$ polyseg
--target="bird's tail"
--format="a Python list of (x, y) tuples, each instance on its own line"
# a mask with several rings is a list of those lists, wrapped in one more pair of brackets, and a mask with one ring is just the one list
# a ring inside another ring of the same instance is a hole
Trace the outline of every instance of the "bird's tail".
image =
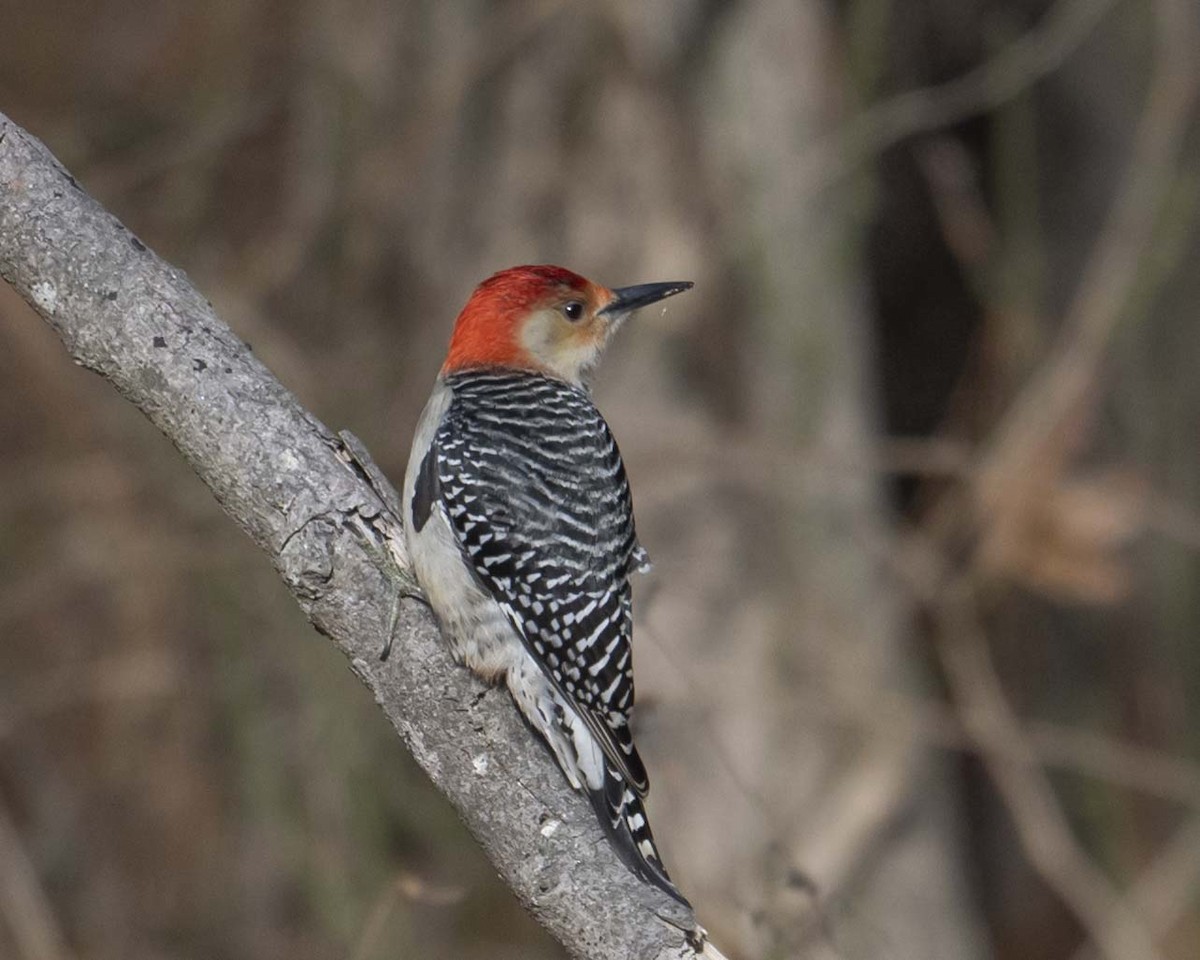
[(659, 888), (691, 910), (691, 905), (671, 881), (663, 864), (653, 837), (642, 799), (628, 786), (620, 773), (605, 762), (605, 777), (602, 789), (588, 790), (589, 797), (598, 818), (620, 859), (642, 881)]

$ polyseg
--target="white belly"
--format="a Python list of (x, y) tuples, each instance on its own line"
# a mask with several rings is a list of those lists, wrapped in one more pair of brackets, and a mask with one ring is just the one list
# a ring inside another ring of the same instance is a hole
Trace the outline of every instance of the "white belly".
[(489, 682), (494, 682), (525, 656), (523, 645), (499, 604), (483, 591), (466, 566), (460, 549), (440, 505), (435, 505), (427, 522), (420, 532), (409, 537), (408, 549), (417, 579), (425, 591), (455, 657)]
[(456, 658), (489, 682), (500, 680), (508, 669), (523, 661), (526, 656), (523, 645), (499, 604), (483, 590), (468, 567), (456, 537), (440, 503), (433, 503), (428, 519), (419, 532), (415, 528), (412, 513), (413, 494), (421, 463), (451, 399), (449, 390), (439, 384), (428, 402), (418, 426), (406, 475), (402, 502), (403, 518), (409, 556), (417, 579), (425, 593)]

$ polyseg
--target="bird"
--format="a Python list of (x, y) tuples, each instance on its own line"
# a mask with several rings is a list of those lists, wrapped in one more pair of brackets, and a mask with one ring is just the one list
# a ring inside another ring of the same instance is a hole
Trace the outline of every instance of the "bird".
[(692, 288), (690, 281), (648, 283), (610, 289), (556, 265), (522, 265), (500, 271), (479, 284), (456, 319), (445, 360), (415, 432), (402, 495), (404, 534), (413, 571), (455, 658), (488, 683), (505, 683), (522, 715), (546, 743), (572, 788), (585, 793), (618, 857), (637, 877), (691, 909), (664, 867), (643, 806), (650, 782), (629, 728), (634, 705), (631, 574), (649, 570), (649, 559), (636, 534), (629, 481), (613, 433), (594, 403), (586, 379), (613, 335), (636, 310)]

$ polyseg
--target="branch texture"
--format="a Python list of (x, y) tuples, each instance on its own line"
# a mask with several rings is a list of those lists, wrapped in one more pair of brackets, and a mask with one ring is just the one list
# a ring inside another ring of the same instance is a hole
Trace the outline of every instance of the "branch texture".
[(406, 600), (399, 609), (390, 661), (376, 659), (389, 630), (397, 586), (376, 558), (395, 532), (393, 517), (361, 474), (347, 467), (343, 442), (303, 408), (222, 322), (181, 271), (164, 262), (83, 190), (40, 142), (0, 113), (0, 274), (57, 331), (75, 361), (105, 377), (173, 442), (227, 512), (266, 553), (314, 626), (337, 644), (433, 782), (447, 795), (517, 897), (572, 955), (590, 960), (679, 957), (687, 952), (679, 928), (695, 922), (663, 895), (638, 882), (611, 853), (585, 801), (573, 792), (521, 722), (505, 691), (487, 689), (452, 661), (425, 606)]

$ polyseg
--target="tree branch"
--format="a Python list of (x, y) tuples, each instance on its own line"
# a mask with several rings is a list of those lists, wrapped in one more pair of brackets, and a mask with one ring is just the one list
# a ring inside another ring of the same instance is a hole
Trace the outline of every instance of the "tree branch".
[[(76, 362), (104, 376), (174, 443), (226, 511), (267, 554), (314, 626), (335, 641), (428, 775), (449, 798), (502, 876), (533, 916), (575, 956), (592, 960), (685, 957), (681, 930), (695, 921), (664, 895), (636, 880), (610, 851), (586, 802), (573, 792), (520, 720), (505, 692), (490, 691), (452, 661), (426, 608), (411, 601), (395, 607), (398, 584), (377, 560), (380, 550), (396, 550), (396, 521), (361, 474), (348, 467), (343, 442), (301, 406), (222, 322), (181, 271), (162, 261), (83, 190), (41, 143), (0, 112), (0, 274), (57, 332)], [(393, 654), (386, 664), (376, 658), (396, 611)]]

